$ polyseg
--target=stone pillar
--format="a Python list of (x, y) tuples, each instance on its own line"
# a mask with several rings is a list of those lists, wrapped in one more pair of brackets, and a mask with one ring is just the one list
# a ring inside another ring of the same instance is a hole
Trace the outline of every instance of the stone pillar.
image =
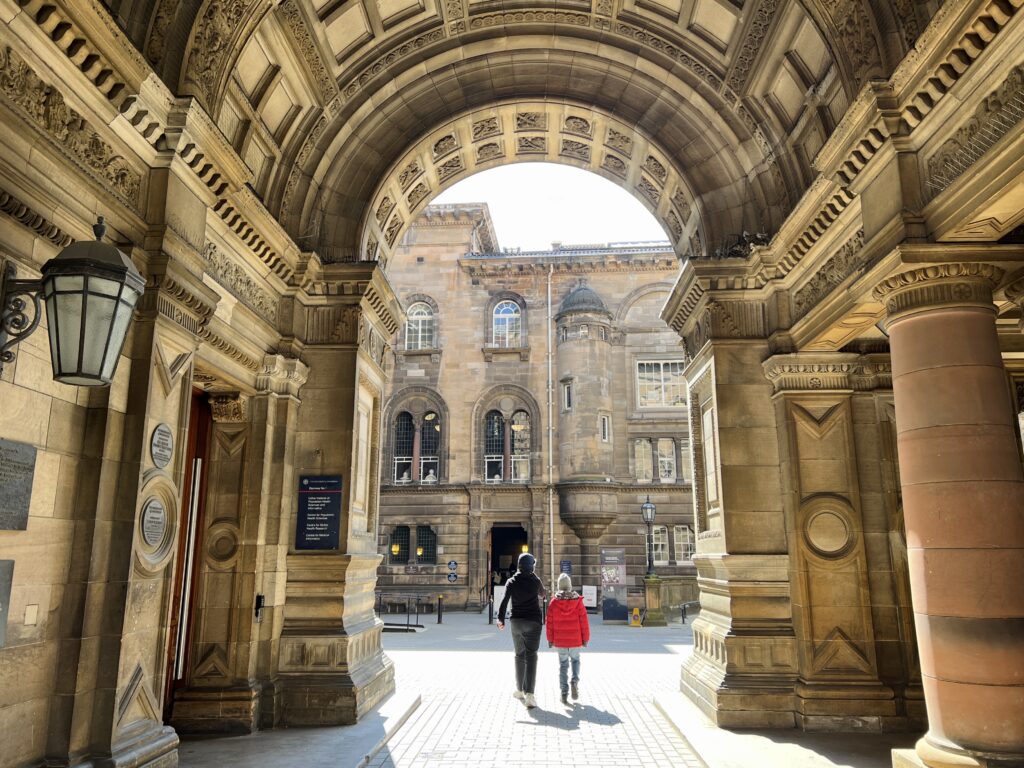
[(644, 577), (646, 614), (645, 615), (644, 626), (651, 627), (663, 627), (667, 625), (662, 606), (661, 579), (656, 576)]
[(511, 428), (511, 416), (503, 415), (503, 480), (508, 483), (512, 478), (511, 461), (512, 430)]
[[(374, 613), (374, 591), (381, 555), (377, 552), (381, 410), (389, 342), (402, 320), (397, 300), (376, 262), (324, 266), (318, 293), (310, 298), (310, 304), (297, 310), (309, 372), (296, 430), (295, 475), (341, 475), (343, 491), (337, 548), (301, 550), (295, 548), (295, 517), (291, 521), (283, 622), (277, 664), (280, 723), (287, 726), (353, 724), (394, 689), (394, 668), (383, 652), (380, 640), (383, 624)], [(294, 509), (295, 485), (287, 508)]]
[(1014, 431), (1015, 422), (997, 337), (992, 292), (1003, 273), (990, 265), (950, 263), (898, 274), (884, 281), (874, 293), (885, 304), (891, 348), (899, 457), (913, 601), (929, 730), (913, 752), (894, 752), (894, 765), (959, 766), (1016, 766), (1024, 764), (1024, 535), (1024, 479)]
[(412, 461), (411, 476), (412, 482), (420, 482), (420, 461), (422, 433), (422, 425), (419, 421), (414, 424), (414, 430), (412, 454)]

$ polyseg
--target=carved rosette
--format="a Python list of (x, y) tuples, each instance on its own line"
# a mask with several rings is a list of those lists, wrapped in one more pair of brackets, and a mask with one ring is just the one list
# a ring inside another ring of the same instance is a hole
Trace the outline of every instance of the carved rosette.
[(983, 263), (951, 263), (925, 267), (895, 275), (884, 280), (873, 291), (873, 296), (885, 305), (888, 314), (887, 323), (909, 314), (945, 307), (977, 306), (995, 311), (991, 293), (1003, 276), (1003, 269)]

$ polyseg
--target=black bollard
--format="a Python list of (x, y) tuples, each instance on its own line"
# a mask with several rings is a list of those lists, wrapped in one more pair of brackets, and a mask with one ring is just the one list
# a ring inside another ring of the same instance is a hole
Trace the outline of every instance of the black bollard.
[(443, 613), (443, 595), (438, 595), (437, 612), (437, 623), (442, 625)]
[(685, 603), (681, 605), (681, 614), (682, 624), (686, 625), (687, 614), (686, 605)]
[(488, 602), (488, 624), (490, 625), (494, 623), (494, 609), (493, 596)]

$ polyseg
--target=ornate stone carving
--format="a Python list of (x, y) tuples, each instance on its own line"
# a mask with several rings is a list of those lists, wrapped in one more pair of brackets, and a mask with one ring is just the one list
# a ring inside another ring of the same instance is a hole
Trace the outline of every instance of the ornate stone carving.
[(231, 260), (213, 242), (208, 242), (201, 253), (207, 264), (208, 271), (216, 281), (265, 319), (272, 325), (276, 324), (278, 316), (278, 298), (260, 287), (245, 271), (242, 267)]
[(745, 85), (751, 69), (767, 33), (768, 29), (775, 14), (778, 0), (761, 0), (754, 11), (753, 18), (748, 26), (746, 35), (734, 59), (731, 70), (727, 78), (727, 85), (736, 92), (740, 92)]
[(564, 122), (564, 129), (569, 132), (589, 137), (592, 133), (592, 125), (588, 119), (576, 116), (568, 116)]
[(602, 161), (602, 168), (612, 173), (621, 177), (625, 177), (627, 168), (626, 163), (614, 155), (606, 154)]
[(591, 150), (589, 145), (585, 143), (577, 141), (563, 139), (561, 142), (560, 155), (580, 159), (589, 162), (591, 155)]
[(307, 314), (305, 333), (305, 341), (310, 344), (338, 343), (343, 344), (354, 344), (358, 340), (359, 320), (360, 311), (358, 306), (353, 305), (339, 306), (318, 307)]
[(590, 15), (557, 11), (518, 11), (498, 13), (473, 17), (470, 21), (470, 29), (479, 29), (503, 26), (513, 24), (551, 23), (562, 24), (574, 24), (580, 26), (590, 26)]
[(672, 196), (671, 200), (683, 222), (689, 221), (691, 213), (691, 207), (684, 191), (681, 187), (676, 189)]
[(407, 196), (407, 202), (410, 210), (414, 208), (421, 201), (428, 196), (430, 190), (426, 183), (421, 181), (413, 189)]
[(762, 364), (766, 378), (772, 383), (774, 392), (793, 391), (838, 390), (870, 391), (875, 389), (891, 387), (891, 366), (886, 355), (861, 355), (853, 353), (798, 353), (772, 356)]
[(864, 234), (863, 230), (859, 230), (856, 234), (840, 247), (839, 251), (826, 261), (813, 275), (809, 281), (796, 292), (793, 299), (794, 320), (803, 316), (819, 301), (849, 276), (865, 262), (862, 252)]
[(1024, 65), (1012, 69), (1000, 87), (984, 98), (974, 113), (959, 130), (936, 151), (928, 161), (928, 186), (933, 196), (941, 192), (969, 168), (1000, 139), (1024, 121)]
[(675, 240), (677, 240), (682, 236), (683, 228), (676, 213), (670, 209), (666, 216), (666, 220)]
[(423, 170), (419, 161), (413, 159), (402, 171), (399, 175), (399, 183), (403, 190), (407, 189), (415, 178), (422, 174)]
[(159, 70), (165, 56), (166, 44), (166, 34), (175, 17), (177, 11), (181, 4), (178, 0), (159, 0), (155, 11), (150, 34), (145, 49), (146, 57), (155, 69)]
[(325, 105), (331, 102), (337, 95), (337, 83), (325, 64), (315, 40), (307, 27), (306, 22), (295, 0), (284, 0), (279, 7), (281, 13), (284, 17), (289, 30), (297, 45), (320, 93), (321, 101)]
[(517, 131), (528, 130), (546, 130), (547, 126), (547, 115), (543, 112), (522, 112), (515, 115), (515, 128)]
[(709, 301), (694, 327), (684, 337), (689, 351), (694, 355), (709, 341), (713, 339), (746, 338), (763, 338), (766, 334), (766, 323), (763, 305), (757, 303)]
[(655, 178), (659, 182), (663, 184), (667, 177), (667, 170), (664, 165), (655, 158), (649, 155), (646, 159), (643, 168)]
[(497, 117), (489, 117), (472, 123), (472, 133), (473, 141), (477, 141), (500, 133), (500, 125)]
[(858, 84), (864, 83), (870, 75), (878, 71), (881, 61), (878, 44), (871, 19), (864, 8), (863, 0), (825, 0), (824, 5), (828, 10), (837, 33), (838, 39), (848, 60), (855, 79)]
[(388, 53), (380, 57), (365, 69), (343, 89), (343, 99), (347, 101), (353, 97), (373, 78), (383, 73), (398, 61), (430, 44), (445, 39), (445, 30), (440, 28), (429, 31), (404, 43)]
[(104, 187), (109, 189), (135, 210), (139, 209), (142, 176), (95, 131), (87, 120), (67, 105), (61, 92), (41, 80), (22, 58), (8, 47), (1, 47), (0, 52), (0, 91), (25, 119), (47, 133), (58, 148)]
[(593, 12), (598, 15), (609, 16), (613, 15), (613, 7), (612, 0), (594, 0), (593, 8)]
[(646, 198), (654, 205), (657, 205), (660, 200), (661, 194), (659, 190), (654, 185), (646, 176), (641, 176), (636, 188)]
[(0, 211), (6, 214), (51, 243), (59, 248), (63, 248), (75, 241), (71, 236), (56, 225), (37, 213), (14, 196), (0, 189)]
[(379, 245), (377, 240), (372, 236), (370, 236), (367, 241), (365, 259), (371, 261), (377, 259), (377, 253)]
[(459, 144), (457, 138), (454, 134), (449, 134), (444, 136), (435, 142), (432, 148), (433, 157), (436, 160), (450, 153), (458, 148)]
[(465, 15), (463, 7), (462, 0), (446, 0), (445, 7), (446, 11), (446, 15), (449, 20), (462, 18)]
[(226, 393), (211, 393), (208, 398), (211, 409), (212, 418), (215, 423), (245, 423), (248, 418), (248, 398), (237, 392), (230, 392)]
[(209, 0), (202, 15), (196, 24), (187, 65), (187, 80), (195, 85), (197, 92), (208, 107), (216, 96), (227, 59), (231, 51), (235, 49), (234, 40), (240, 34), (249, 13), (264, 0)]
[(198, 330), (198, 337), (214, 349), (248, 369), (255, 372), (259, 369), (259, 361), (244, 352), (236, 346), (210, 330), (209, 328), (204, 327)]
[(179, 325), (190, 333), (202, 337), (202, 333), (213, 314), (215, 306), (188, 286), (168, 274), (148, 276), (145, 292), (139, 300), (136, 311), (141, 314), (158, 313)]
[(546, 153), (546, 138), (542, 136), (537, 137), (517, 137), (517, 154), (542, 153)]
[(392, 211), (394, 210), (395, 204), (391, 197), (386, 194), (379, 204), (374, 215), (379, 226), (383, 227), (385, 222)]
[(398, 234), (404, 223), (400, 216), (396, 216), (390, 222), (385, 232), (385, 239), (389, 247), (393, 246)]
[(262, 362), (262, 366), (256, 380), (257, 389), (261, 392), (270, 392), (281, 395), (298, 396), (300, 388), (307, 380), (309, 371), (308, 367), (298, 359), (278, 354), (265, 356)]
[(465, 166), (461, 155), (456, 155), (443, 163), (437, 167), (437, 171), (439, 180), (444, 181), (464, 170)]
[(890, 321), (899, 315), (916, 310), (945, 305), (955, 306), (976, 305), (994, 309), (991, 292), (1003, 276), (1003, 270), (992, 265), (980, 263), (951, 263), (921, 268), (897, 274), (884, 280), (873, 291), (874, 297), (885, 304)]
[(721, 81), (713, 71), (677, 46), (649, 32), (645, 29), (617, 20), (613, 26), (616, 33), (623, 35), (672, 59), (681, 65), (699, 79), (708, 85), (716, 92), (721, 90), (722, 85)]
[(606, 145), (620, 152), (628, 157), (631, 157), (633, 142), (630, 136), (612, 128), (609, 128), (605, 142)]
[(477, 153), (477, 157), (478, 163), (504, 156), (504, 151), (500, 142), (490, 142), (479, 146)]

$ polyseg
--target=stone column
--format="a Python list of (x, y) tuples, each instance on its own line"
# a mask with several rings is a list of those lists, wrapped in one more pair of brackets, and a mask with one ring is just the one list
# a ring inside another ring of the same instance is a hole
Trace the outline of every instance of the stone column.
[(885, 304), (891, 348), (898, 443), (912, 593), (929, 729), (915, 750), (894, 753), (894, 765), (959, 766), (1015, 766), (1024, 764), (1024, 541), (1024, 479), (1014, 431), (1015, 422), (997, 337), (992, 292), (1003, 273), (990, 265), (952, 263), (900, 273), (884, 281), (874, 293)]
[(511, 465), (511, 416), (503, 416), (503, 480), (508, 483), (512, 478)]
[(422, 423), (414, 423), (414, 431), (412, 453), (412, 461), (411, 476), (412, 482), (420, 482), (420, 457), (421, 453)]

